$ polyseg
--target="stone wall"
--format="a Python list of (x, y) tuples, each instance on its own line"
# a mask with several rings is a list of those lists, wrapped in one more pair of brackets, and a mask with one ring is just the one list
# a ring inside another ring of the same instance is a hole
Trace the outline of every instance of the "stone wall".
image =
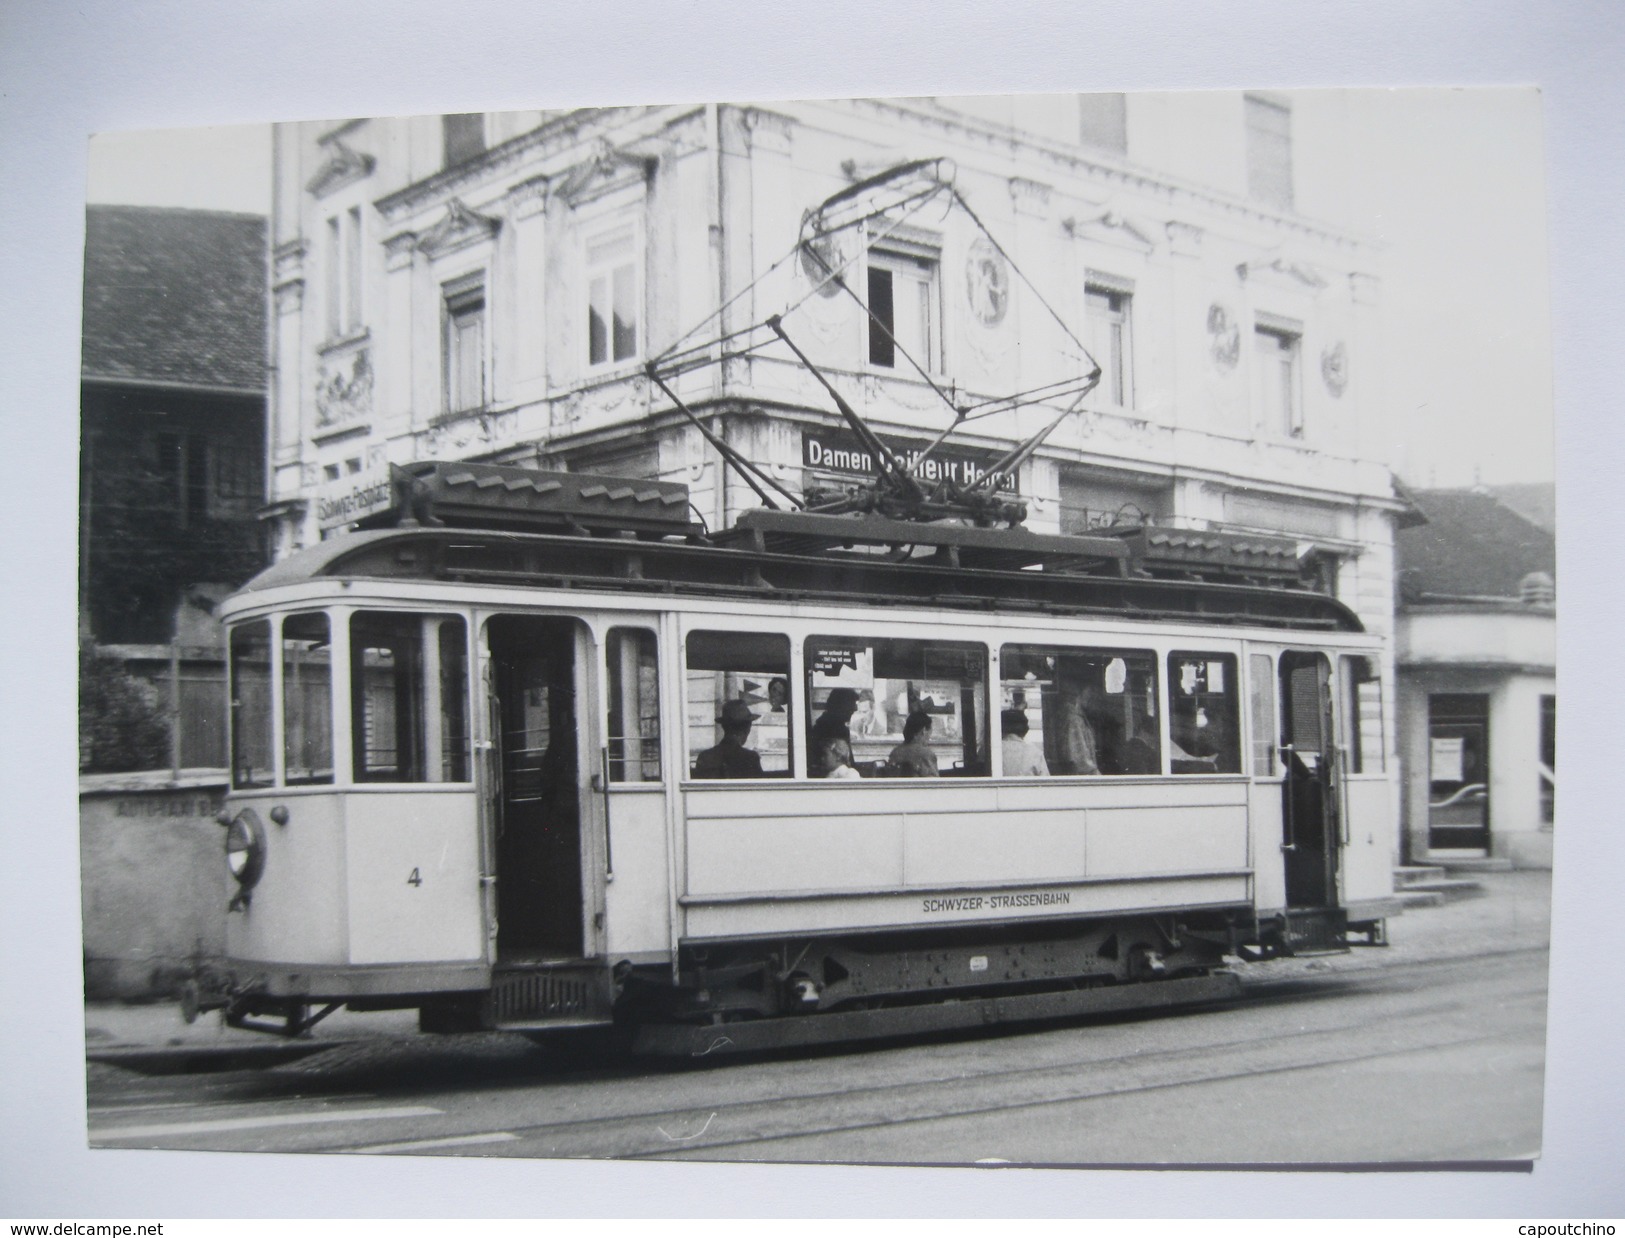
[(227, 790), (224, 770), (183, 770), (178, 781), (167, 772), (81, 777), (80, 796), (82, 921), (86, 996), (92, 1000), (172, 997), (198, 957), (224, 951), (224, 916), (229, 881), (223, 858), (223, 830), (215, 820)]

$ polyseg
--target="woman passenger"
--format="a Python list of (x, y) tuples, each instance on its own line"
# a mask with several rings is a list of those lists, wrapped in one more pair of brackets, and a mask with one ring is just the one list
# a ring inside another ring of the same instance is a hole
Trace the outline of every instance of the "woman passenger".
[(933, 723), (930, 715), (922, 710), (915, 710), (909, 714), (904, 726), (904, 742), (893, 749), (888, 758), (893, 774), (906, 777), (935, 777), (939, 775), (938, 761), (929, 744)]

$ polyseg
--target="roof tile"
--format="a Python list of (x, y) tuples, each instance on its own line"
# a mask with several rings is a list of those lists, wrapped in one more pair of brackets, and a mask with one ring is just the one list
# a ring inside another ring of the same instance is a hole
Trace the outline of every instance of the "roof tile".
[(82, 373), (85, 377), (264, 390), (266, 386), (266, 222), (259, 216), (166, 208), (93, 206), (88, 209), (84, 289)]

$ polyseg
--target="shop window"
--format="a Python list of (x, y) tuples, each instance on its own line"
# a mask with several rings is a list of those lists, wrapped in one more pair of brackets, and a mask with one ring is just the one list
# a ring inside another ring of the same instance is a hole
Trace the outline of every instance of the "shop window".
[(377, 612), (358, 612), (351, 620), (351, 687), (354, 775), (357, 782), (419, 782), (468, 781), (466, 627), (462, 618)]
[(869, 251), (867, 268), (868, 358), (872, 366), (913, 370), (915, 365), (927, 372), (937, 372), (941, 369), (937, 257), (921, 248), (896, 249), (878, 246)]
[(1381, 681), (1374, 660), (1363, 656), (1344, 656), (1341, 660), (1344, 746), (1347, 754), (1348, 773), (1381, 773), (1384, 769), (1383, 702)]
[(320, 613), (290, 615), (282, 623), (282, 675), (284, 751), (284, 780), (287, 785), (331, 784), (334, 780), (331, 719), (331, 646), (328, 616)]
[(242, 789), (272, 786), (274, 778), (270, 627), (264, 620), (233, 627), (230, 637), (229, 678), (233, 787)]
[(841, 635), (809, 638), (805, 648), (804, 664), (807, 699), (808, 768), (810, 777), (852, 777), (840, 772), (843, 766), (865, 777), (960, 776), (989, 774), (985, 647), (975, 643)]
[[(1055, 775), (1151, 775), (1163, 773), (1156, 656), (1148, 651), (1006, 644), (1001, 651), (1001, 716), (1007, 736), (1017, 714), (1026, 728), (1026, 743), (1042, 755), (1048, 772)], [(1011, 754), (1020, 755), (1012, 744), (1006, 746), (1006, 774)]]
[(1172, 652), (1168, 657), (1170, 712), (1170, 761), (1173, 774), (1240, 773), (1239, 687), (1236, 658), (1232, 655), (1200, 652)]
[(655, 633), (644, 629), (614, 628), (608, 634), (606, 648), (608, 699), (607, 738), (610, 781), (619, 783), (658, 782), (661, 776), (658, 658)]
[(1130, 309), (1132, 298), (1128, 292), (1103, 286), (1086, 286), (1085, 304), (1090, 348), (1103, 373), (1095, 395), (1112, 406), (1131, 407), (1134, 401), (1130, 344)]
[(640, 286), (636, 228), (627, 226), (589, 241), (586, 252), (588, 339), (588, 365), (595, 367), (634, 359), (639, 355)]
[(790, 644), (786, 635), (720, 631), (697, 631), (689, 633), (685, 649), (687, 724), (687, 765), (691, 776), (706, 778), (788, 776), (791, 769), (791, 724), (789, 700)]
[(444, 363), (446, 412), (464, 412), (483, 408), (486, 399), (485, 348), (486, 301), (483, 275), (477, 275), (446, 286), (443, 293), (444, 315), (443, 359)]

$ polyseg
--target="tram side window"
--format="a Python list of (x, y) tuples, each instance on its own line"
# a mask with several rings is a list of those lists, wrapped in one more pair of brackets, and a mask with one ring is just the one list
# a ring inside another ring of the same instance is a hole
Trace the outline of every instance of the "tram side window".
[(289, 615), (282, 624), (282, 669), (284, 712), (284, 780), (287, 785), (329, 784), (334, 781), (332, 730), (331, 647), (328, 615), (321, 613)]
[(1173, 774), (1240, 773), (1239, 692), (1237, 661), (1234, 655), (1200, 652), (1176, 652), (1169, 654), (1171, 763)]
[(614, 628), (609, 631), (606, 646), (608, 697), (607, 739), (610, 781), (615, 782), (659, 782), (661, 775), (657, 641), (652, 631), (629, 628)]
[(1384, 767), (1383, 748), (1383, 707), (1380, 676), (1373, 661), (1367, 657), (1350, 655), (1341, 659), (1344, 740), (1348, 755), (1348, 773), (1381, 773)]
[(855, 770), (860, 777), (983, 776), (989, 774), (986, 649), (977, 643), (857, 636), (821, 636), (808, 639), (805, 648), (809, 775), (815, 778), (851, 778), (842, 768)]
[[(1057, 775), (1146, 775), (1162, 773), (1156, 654), (1148, 651), (1007, 645), (1001, 649), (1001, 719), (1005, 721), (1004, 763), (1006, 776)], [(1025, 749), (1010, 741), (1025, 725)]]
[(420, 782), (467, 781), (468, 767), (466, 628), (462, 618), (389, 612), (358, 612), (351, 620), (351, 685), (354, 776), (357, 782)]
[(229, 683), (231, 714), (232, 782), (239, 789), (271, 786), (274, 780), (272, 693), (272, 669), (269, 622), (256, 621), (233, 627), (230, 638)]
[(788, 777), (791, 771), (789, 698), (790, 642), (785, 635), (723, 631), (691, 631), (685, 645), (687, 769), (694, 778)]

